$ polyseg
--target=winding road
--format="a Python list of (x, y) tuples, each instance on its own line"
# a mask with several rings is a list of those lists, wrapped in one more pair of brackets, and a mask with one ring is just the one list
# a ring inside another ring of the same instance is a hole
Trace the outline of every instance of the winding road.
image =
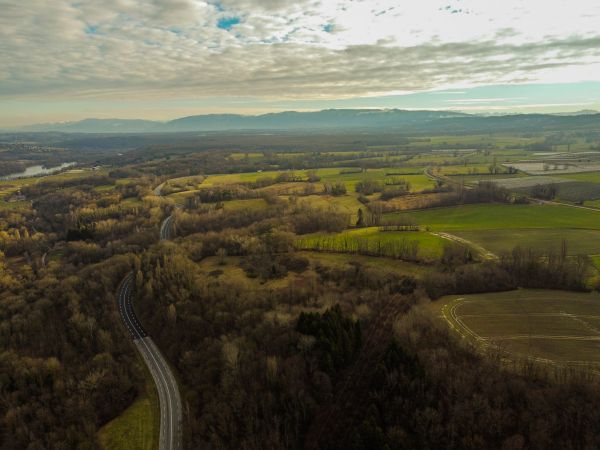
[[(119, 286), (117, 295), (119, 311), (123, 322), (148, 368), (153, 378), (159, 396), (160, 416), (159, 450), (180, 450), (182, 446), (182, 411), (181, 400), (177, 382), (167, 362), (154, 342), (145, 331), (135, 314), (132, 303), (134, 287), (134, 276), (131, 271), (123, 280)], [(171, 234), (173, 216), (169, 216), (162, 222), (160, 230), (160, 240), (167, 240)]]
[(170, 215), (162, 222), (160, 230), (160, 240), (168, 240), (170, 237), (172, 233), (172, 229), (173, 217), (174, 216)]

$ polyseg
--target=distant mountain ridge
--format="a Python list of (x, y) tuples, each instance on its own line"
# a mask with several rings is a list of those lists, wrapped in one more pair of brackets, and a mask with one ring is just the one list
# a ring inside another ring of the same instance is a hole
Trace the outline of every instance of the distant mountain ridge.
[(216, 114), (189, 116), (165, 122), (129, 119), (86, 119), (81, 121), (51, 124), (40, 124), (23, 127), (18, 131), (31, 132), (99, 133), (152, 133), (220, 131), (260, 131), (313, 130), (317, 131), (338, 130), (382, 129), (401, 132), (405, 131), (420, 132), (430, 130), (435, 132), (519, 131), (546, 129), (581, 128), (600, 128), (600, 113), (593, 111), (583, 111), (578, 114), (519, 114), (484, 116), (451, 111), (441, 111), (429, 110), (413, 111), (397, 109), (331, 109), (313, 112), (297, 112), (291, 111), (251, 116), (232, 114)]
[(50, 131), (73, 133), (117, 133), (121, 132), (134, 133), (152, 132), (157, 127), (162, 126), (161, 122), (137, 119), (101, 119), (89, 118), (83, 120), (74, 122), (54, 123), (38, 124), (21, 127), (19, 131), (34, 132), (52, 132)]

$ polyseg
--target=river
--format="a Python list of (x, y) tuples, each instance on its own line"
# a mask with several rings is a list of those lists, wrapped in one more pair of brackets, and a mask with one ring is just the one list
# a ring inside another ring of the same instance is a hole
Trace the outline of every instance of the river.
[(24, 171), (17, 173), (10, 174), (5, 176), (0, 176), (0, 181), (5, 181), (18, 179), (23, 178), (27, 178), (42, 175), (47, 175), (55, 173), (60, 171), (68, 167), (72, 166), (76, 164), (75, 162), (71, 162), (67, 163), (64, 163), (58, 166), (48, 168), (44, 168), (42, 165), (38, 165), (27, 167)]

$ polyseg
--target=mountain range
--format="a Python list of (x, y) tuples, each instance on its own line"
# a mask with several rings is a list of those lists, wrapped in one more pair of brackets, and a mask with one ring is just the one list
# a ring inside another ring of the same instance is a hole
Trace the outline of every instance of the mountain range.
[(230, 114), (217, 114), (189, 116), (165, 122), (132, 119), (88, 119), (72, 122), (29, 125), (13, 131), (28, 132), (97, 133), (146, 133), (236, 131), (277, 131), (312, 130), (316, 131), (339, 130), (369, 130), (378, 129), (401, 132), (405, 131), (418, 132), (453, 132), (526, 131), (550, 129), (593, 128), (600, 129), (600, 113), (593, 111), (583, 111), (579, 113), (551, 114), (519, 114), (484, 116), (450, 111), (413, 111), (397, 109), (330, 109), (316, 112), (290, 112), (271, 113), (253, 116)]

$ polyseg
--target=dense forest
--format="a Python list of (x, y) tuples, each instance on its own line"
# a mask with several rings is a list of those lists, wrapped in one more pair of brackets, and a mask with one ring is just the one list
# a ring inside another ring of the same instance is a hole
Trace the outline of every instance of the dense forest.
[[(28, 199), (0, 210), (0, 447), (8, 449), (99, 449), (98, 430), (125, 411), (141, 392), (144, 367), (119, 318), (116, 289), (127, 272), (134, 271), (134, 310), (177, 374), (184, 407), (184, 447), (191, 449), (499, 449), (600, 449), (600, 393), (595, 376), (587, 372), (568, 372), (528, 363), (508, 363), (500, 353), (483, 354), (426, 311), (424, 306), (445, 295), (510, 290), (523, 286), (588, 291), (589, 257), (571, 257), (566, 243), (556, 252), (517, 247), (487, 262), (461, 244), (446, 242), (436, 260), (421, 258), (417, 243), (393, 254), (338, 253), (298, 248), (298, 237), (372, 227), (381, 232), (420, 233), (420, 225), (402, 218), (384, 219), (396, 200), (414, 194), (402, 173), (386, 175), (389, 183), (364, 180), (352, 186), (320, 179), (312, 167), (348, 168), (336, 175), (368, 174), (369, 169), (390, 165), (385, 157), (397, 157), (395, 165), (407, 159), (397, 152), (339, 155), (266, 153), (254, 161), (248, 154), (234, 159), (229, 151), (171, 151), (166, 158), (151, 159), (157, 148), (144, 155), (140, 149), (125, 155), (122, 163), (97, 171), (88, 170), (50, 177), (19, 185), (18, 193)], [(469, 189), (439, 180), (420, 192), (429, 207), (465, 204), (516, 204), (528, 201), (488, 182)], [(260, 175), (251, 180), (199, 189), (210, 174), (260, 171), (275, 167), (286, 170), (277, 176)], [(346, 209), (327, 203), (331, 197), (342, 197), (355, 192), (359, 202)], [(159, 241), (159, 228), (167, 216), (172, 216), (172, 240)], [(171, 179), (192, 174), (195, 178), (182, 183)], [(292, 191), (280, 194), (272, 189), (284, 185)], [(154, 189), (163, 185), (162, 197)]]

